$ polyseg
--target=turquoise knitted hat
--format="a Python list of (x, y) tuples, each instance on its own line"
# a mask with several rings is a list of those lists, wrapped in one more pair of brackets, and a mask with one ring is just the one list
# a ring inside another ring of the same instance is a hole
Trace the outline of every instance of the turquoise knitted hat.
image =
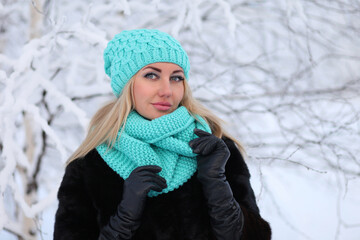
[(135, 75), (140, 69), (149, 64), (157, 62), (168, 62), (178, 64), (184, 71), (185, 77), (187, 80), (190, 68), (190, 64), (187, 54), (181, 46), (179, 42), (168, 34), (158, 30), (152, 29), (138, 29), (134, 30), (125, 30), (115, 36), (108, 44), (104, 52), (105, 72), (111, 79), (111, 84), (112, 90), (116, 97), (119, 97), (123, 88), (133, 75)]

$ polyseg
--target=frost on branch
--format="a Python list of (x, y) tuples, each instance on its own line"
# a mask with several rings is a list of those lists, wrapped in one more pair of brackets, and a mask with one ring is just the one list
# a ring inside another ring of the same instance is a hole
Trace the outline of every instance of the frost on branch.
[[(101, 52), (106, 43), (105, 34), (100, 31), (79, 23), (65, 29), (60, 25), (54, 25), (41, 37), (30, 39), (24, 45), (17, 56), (1, 54), (0, 58), (1, 74), (0, 88), (1, 92), (0, 118), (0, 151), (1, 155), (0, 178), (0, 229), (4, 229), (20, 238), (29, 239), (34, 239), (39, 232), (42, 212), (56, 202), (56, 194), (63, 172), (65, 162), (84, 136), (90, 116), (79, 103), (80, 99), (93, 98), (100, 96), (108, 97), (110, 88), (105, 81), (102, 65)], [(82, 53), (87, 52), (87, 57)]]

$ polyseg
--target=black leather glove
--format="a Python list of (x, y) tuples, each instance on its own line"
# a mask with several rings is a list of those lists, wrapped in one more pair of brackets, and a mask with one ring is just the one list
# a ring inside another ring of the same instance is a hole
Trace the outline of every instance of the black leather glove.
[(138, 167), (132, 171), (128, 178), (124, 182), (123, 198), (118, 206), (117, 211), (110, 219), (108, 224), (100, 231), (99, 240), (120, 239), (131, 239), (141, 223), (141, 219), (145, 204), (148, 192), (152, 190), (160, 192), (163, 189), (167, 187), (166, 180), (157, 174), (157, 173), (161, 171), (161, 167), (153, 165), (145, 166)]
[(240, 239), (242, 232), (244, 217), (240, 207), (236, 200), (234, 199), (232, 191), (229, 184), (226, 179), (225, 172), (225, 166), (230, 154), (230, 152), (223, 140), (213, 135), (199, 129), (195, 129), (194, 132), (199, 137), (189, 142), (190, 147), (193, 149), (193, 152), (199, 154), (197, 157), (198, 167), (198, 180), (201, 182), (204, 194), (207, 201), (212, 228), (217, 239), (236, 240)]

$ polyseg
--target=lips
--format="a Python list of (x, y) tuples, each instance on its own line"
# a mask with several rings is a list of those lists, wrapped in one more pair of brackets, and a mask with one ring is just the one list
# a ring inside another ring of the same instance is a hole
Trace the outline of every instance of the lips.
[(162, 111), (166, 111), (170, 109), (172, 105), (170, 103), (166, 102), (155, 102), (157, 103), (152, 103), (152, 104), (157, 110)]

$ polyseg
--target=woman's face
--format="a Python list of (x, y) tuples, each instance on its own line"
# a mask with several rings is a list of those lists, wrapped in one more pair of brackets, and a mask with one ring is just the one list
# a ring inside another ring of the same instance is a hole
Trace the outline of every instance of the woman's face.
[(133, 88), (133, 93), (135, 104), (135, 110), (144, 117), (150, 120), (157, 118), (170, 113), (177, 109), (184, 95), (184, 84), (185, 76), (182, 68), (176, 64), (165, 62), (159, 62), (147, 65), (140, 70), (138, 72), (135, 76)]

